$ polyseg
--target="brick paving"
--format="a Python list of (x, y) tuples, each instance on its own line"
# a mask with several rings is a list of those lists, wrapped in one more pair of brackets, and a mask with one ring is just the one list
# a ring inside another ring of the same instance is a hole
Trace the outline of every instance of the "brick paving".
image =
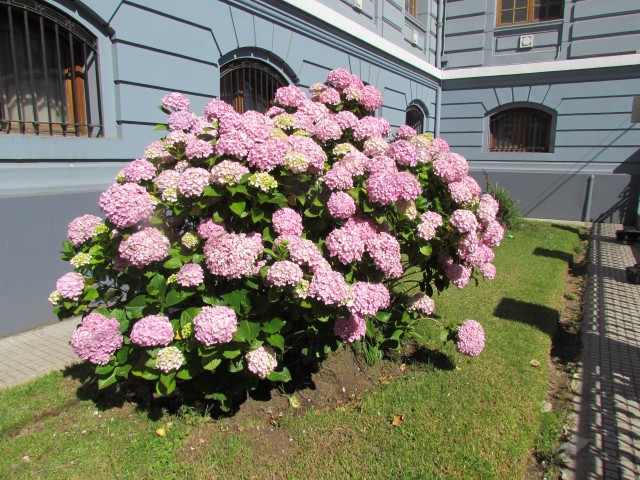
[(25, 332), (0, 339), (0, 389), (5, 388), (29, 381), (51, 371), (62, 369), (72, 363), (78, 361), (78, 357), (73, 353), (69, 345), (69, 339), (79, 322), (79, 318), (74, 318)]
[(564, 472), (563, 478), (577, 480), (590, 479), (640, 479), (640, 285), (632, 284), (627, 281), (625, 268), (640, 262), (640, 243), (622, 244), (615, 239), (615, 232), (623, 226), (612, 224), (595, 224), (591, 237), (587, 289), (585, 294), (581, 383), (580, 392), (575, 401), (577, 422), (573, 438), (567, 449), (568, 468)]

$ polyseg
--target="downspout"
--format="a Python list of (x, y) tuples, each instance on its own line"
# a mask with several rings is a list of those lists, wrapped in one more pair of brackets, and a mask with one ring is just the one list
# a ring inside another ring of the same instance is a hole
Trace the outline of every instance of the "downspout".
[[(435, 65), (439, 70), (441, 67), (441, 59), (443, 47), (443, 28), (444, 0), (438, 0), (437, 11), (436, 34)], [(436, 99), (434, 127), (434, 135), (436, 138), (440, 136), (441, 110), (442, 84), (442, 80), (438, 78), (438, 83), (436, 91)]]
[(595, 177), (592, 173), (588, 178), (587, 190), (583, 215), (582, 221), (586, 223), (590, 221), (590, 214), (594, 181), (595, 183)]

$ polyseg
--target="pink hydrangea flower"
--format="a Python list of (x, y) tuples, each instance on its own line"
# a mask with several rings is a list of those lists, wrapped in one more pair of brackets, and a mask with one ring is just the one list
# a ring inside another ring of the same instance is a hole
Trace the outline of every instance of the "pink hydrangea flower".
[(351, 314), (361, 316), (374, 315), (380, 310), (388, 307), (390, 303), (390, 297), (388, 289), (383, 284), (377, 283), (357, 282), (352, 285), (352, 301), (348, 305), (348, 309)]
[(326, 154), (321, 146), (319, 145), (311, 138), (303, 136), (298, 136), (294, 135), (294, 136), (289, 137), (289, 143), (292, 151), (299, 153), (304, 156), (308, 165), (309, 173), (318, 174), (324, 170), (324, 164), (326, 160)]
[(445, 276), (458, 288), (463, 288), (467, 285), (472, 273), (471, 269), (465, 265), (455, 263), (452, 258), (447, 258), (443, 263), (445, 270)]
[(139, 320), (133, 325), (130, 336), (131, 342), (137, 345), (145, 347), (150, 347), (167, 346), (174, 338), (174, 331), (168, 317), (160, 315), (150, 315)]
[(225, 115), (231, 113), (235, 113), (234, 108), (230, 104), (218, 99), (214, 99), (206, 105), (204, 109), (204, 114), (206, 118), (210, 121), (219, 119)]
[(341, 102), (340, 93), (338, 90), (329, 87), (323, 90), (319, 95), (319, 101), (326, 104), (333, 105), (339, 105)]
[(382, 105), (382, 95), (380, 91), (371, 85), (366, 85), (361, 89), (362, 93), (360, 98), (360, 102), (365, 109), (372, 112), (381, 107)]
[(448, 188), (452, 199), (459, 204), (466, 204), (481, 193), (481, 188), (475, 179), (469, 176), (466, 176), (461, 180), (449, 183)]
[(383, 205), (387, 205), (399, 199), (399, 186), (396, 180), (398, 174), (397, 170), (390, 169), (377, 171), (371, 174), (366, 184), (366, 191), (367, 195), (372, 202), (379, 203)]
[(443, 220), (441, 215), (436, 212), (429, 211), (424, 213), (420, 217), (422, 221), (417, 227), (417, 232), (419, 236), (428, 241), (435, 237), (437, 228), (443, 226)]
[(160, 191), (163, 191), (169, 189), (177, 189), (180, 173), (174, 170), (164, 170), (154, 179), (155, 183)]
[(472, 356), (478, 356), (484, 350), (485, 344), (485, 333), (481, 324), (475, 320), (467, 319), (458, 327), (456, 347), (457, 351), (465, 355)]
[(356, 204), (354, 199), (347, 192), (333, 192), (330, 197), (327, 203), (327, 208), (331, 216), (335, 218), (344, 219), (348, 218), (354, 215), (356, 211)]
[(290, 147), (289, 143), (286, 139), (278, 138), (271, 138), (262, 143), (258, 143), (253, 146), (247, 157), (247, 163), (252, 166), (262, 171), (267, 172), (284, 163), (284, 156)]
[(389, 149), (389, 144), (381, 137), (374, 137), (367, 139), (364, 143), (363, 152), (366, 156), (374, 157), (382, 155), (386, 155)]
[(299, 265), (290, 261), (276, 261), (269, 269), (266, 276), (266, 281), (269, 285), (273, 285), (278, 287), (295, 286), (303, 279), (303, 272)]
[(96, 365), (104, 365), (108, 363), (111, 356), (123, 345), (123, 337), (119, 330), (120, 326), (117, 320), (111, 318), (107, 318), (100, 314), (96, 313), (91, 313), (85, 316), (80, 325), (73, 333), (70, 343), (72, 349), (81, 359), (86, 360)]
[(326, 244), (330, 257), (337, 257), (340, 262), (345, 265), (358, 261), (360, 261), (365, 251), (365, 244), (360, 241), (360, 233), (358, 229), (346, 225), (341, 228), (335, 229), (328, 234), (326, 238)]
[(332, 190), (347, 190), (353, 187), (353, 177), (351, 172), (343, 165), (337, 163), (332, 166), (323, 178), (324, 183)]
[(339, 124), (341, 128), (346, 129), (348, 128), (353, 129), (358, 123), (358, 117), (354, 113), (347, 110), (342, 110), (335, 115), (335, 121)]
[(450, 221), (451, 225), (458, 229), (462, 233), (472, 232), (476, 232), (479, 226), (479, 225), (475, 216), (470, 210), (459, 209), (454, 211), (451, 217)]
[(250, 235), (242, 234), (228, 233), (207, 240), (204, 247), (205, 261), (207, 267), (212, 274), (222, 276), (229, 279), (241, 278), (245, 276), (255, 274), (257, 269), (257, 259), (264, 249), (259, 235)]
[(65, 274), (56, 281), (56, 289), (62, 297), (70, 300), (77, 301), (83, 293), (85, 284), (84, 277), (79, 273), (71, 272)]
[(417, 150), (409, 141), (401, 139), (391, 143), (388, 150), (387, 155), (395, 160), (400, 165), (415, 167), (418, 163), (417, 156)]
[(480, 265), (479, 265), (478, 269), (483, 276), (489, 280), (494, 280), (496, 275), (496, 268), (494, 264), (490, 263), (484, 263)]
[[(247, 135), (242, 130), (230, 130), (229, 132), (221, 133), (215, 147), (215, 153), (218, 155), (228, 155), (236, 158), (240, 160), (245, 157), (253, 146), (255, 142), (251, 141)], [(230, 115), (228, 115), (223, 118), (226, 118)]]
[(409, 300), (407, 308), (407, 312), (412, 312), (417, 311), (425, 315), (430, 315), (434, 312), (435, 308), (435, 304), (434, 300), (425, 294), (421, 293), (414, 296)]
[[(442, 178), (445, 183), (450, 183), (462, 180), (468, 173), (468, 164), (466, 159), (460, 155), (455, 153), (447, 153), (447, 154), (437, 157), (433, 163), (435, 173)], [(439, 139), (434, 139), (432, 143)]]
[(399, 127), (396, 133), (396, 138), (407, 139), (417, 136), (417, 132), (414, 128), (407, 125), (404, 125)]
[(280, 235), (289, 236), (300, 236), (303, 231), (302, 218), (299, 213), (290, 208), (283, 208), (273, 213), (272, 220), (274, 230)]
[(209, 184), (210, 180), (210, 173), (205, 169), (198, 167), (191, 167), (193, 168), (188, 168), (182, 172), (178, 180), (178, 184), (177, 186), (179, 193), (186, 197), (197, 197), (201, 195)]
[(224, 224), (214, 222), (211, 218), (203, 221), (199, 224), (197, 228), (198, 236), (202, 239), (206, 240), (217, 237), (226, 233), (226, 230)]
[(236, 314), (231, 308), (224, 306), (220, 306), (212, 307), (206, 306), (194, 317), (193, 321), (195, 336), (197, 340), (206, 346), (217, 344), (230, 342), (233, 338), (237, 330), (238, 323)]
[(450, 148), (448, 144), (444, 139), (440, 138), (434, 138), (429, 145), (428, 149), (428, 153), (430, 158), (434, 159), (450, 152)]
[(148, 160), (155, 159), (159, 159), (164, 162), (173, 158), (171, 154), (167, 152), (164, 143), (158, 140), (152, 142), (145, 148), (144, 152), (143, 157)]
[(175, 131), (190, 130), (196, 119), (196, 115), (191, 112), (182, 110), (171, 113), (168, 117), (167, 120), (170, 130)]
[(211, 183), (218, 185), (235, 185), (240, 182), (240, 181), (245, 174), (249, 173), (249, 169), (240, 163), (235, 161), (227, 160), (223, 160), (211, 168)]
[(129, 163), (121, 172), (127, 181), (137, 183), (139, 182), (153, 179), (156, 173), (156, 168), (150, 161), (143, 159), (138, 159)]
[(307, 265), (311, 266), (320, 264), (324, 259), (319, 249), (311, 240), (305, 239), (296, 235), (288, 235), (279, 237), (276, 241), (280, 243), (286, 242), (286, 246), (289, 251), (290, 259), (300, 265)]
[(363, 338), (366, 334), (366, 322), (363, 316), (351, 314), (348, 318), (337, 318), (334, 325), (334, 331), (339, 338), (345, 343), (352, 343)]
[(350, 85), (352, 78), (352, 74), (347, 70), (343, 68), (339, 68), (329, 72), (327, 75), (327, 83), (334, 86), (339, 89), (343, 89)]
[(366, 243), (366, 248), (373, 260), (376, 267), (388, 278), (396, 278), (401, 276), (403, 272), (401, 261), (401, 254), (400, 245), (397, 239), (391, 235), (385, 232), (380, 232), (371, 240)]
[(309, 132), (313, 134), (321, 141), (326, 143), (331, 140), (339, 140), (342, 136), (342, 129), (339, 123), (327, 115), (326, 117), (319, 119), (313, 126)]
[(201, 284), (204, 280), (204, 272), (202, 268), (199, 264), (191, 263), (187, 263), (181, 267), (179, 271), (176, 276), (176, 283), (183, 287), (195, 287)]
[(302, 105), (307, 99), (307, 98), (304, 92), (300, 87), (293, 85), (288, 85), (290, 86), (281, 87), (276, 91), (274, 101), (276, 103), (285, 107), (298, 107)]
[(72, 243), (76, 247), (88, 240), (96, 236), (95, 228), (102, 223), (102, 219), (94, 215), (84, 215), (74, 219), (68, 224), (67, 237)]
[(395, 181), (398, 197), (400, 199), (406, 201), (412, 201), (418, 198), (422, 192), (422, 188), (418, 179), (410, 172), (406, 171), (402, 171), (395, 174), (394, 183)]
[(260, 347), (247, 353), (245, 356), (248, 370), (261, 378), (265, 378), (271, 374), (277, 367), (277, 359), (274, 351), (270, 347), (260, 346)]
[(490, 220), (485, 223), (483, 232), (481, 236), (483, 243), (489, 247), (495, 247), (499, 246), (502, 239), (504, 235), (504, 229), (500, 223), (496, 220)]
[(488, 194), (484, 194), (480, 196), (479, 203), (476, 211), (476, 215), (480, 221), (485, 222), (495, 219), (497, 214), (499, 210), (499, 205), (495, 198)]
[(203, 140), (196, 138), (188, 138), (185, 143), (185, 153), (188, 159), (194, 159), (207, 158), (213, 155), (214, 149), (211, 142)]
[(159, 230), (155, 228), (149, 227), (136, 232), (121, 242), (118, 250), (121, 257), (132, 265), (141, 268), (153, 262), (163, 260), (168, 254), (170, 243), (167, 237)]
[(190, 101), (180, 93), (177, 92), (173, 92), (169, 94), (162, 97), (162, 106), (166, 109), (175, 111), (188, 110), (190, 106)]
[(390, 126), (388, 122), (381, 117), (375, 117), (367, 116), (359, 120), (358, 124), (354, 127), (353, 132), (354, 138), (359, 141), (374, 137), (387, 137), (390, 133)]
[(102, 193), (99, 199), (99, 206), (108, 219), (118, 228), (126, 228), (148, 219), (154, 211), (154, 203), (152, 198), (144, 188), (134, 183), (128, 183), (124, 184), (115, 184), (109, 187), (106, 191)]
[(349, 289), (343, 275), (327, 266), (325, 267), (316, 269), (309, 286), (308, 296), (323, 302), (326, 305), (340, 305), (348, 299), (349, 295)]

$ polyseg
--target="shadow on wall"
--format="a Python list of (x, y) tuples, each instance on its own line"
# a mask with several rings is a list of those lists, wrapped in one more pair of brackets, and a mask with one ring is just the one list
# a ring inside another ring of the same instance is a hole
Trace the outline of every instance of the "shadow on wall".
[(636, 216), (638, 213), (638, 206), (640, 195), (640, 149), (638, 149), (622, 163), (614, 169), (613, 174), (626, 174), (630, 176), (629, 184), (623, 190), (620, 194), (616, 203), (611, 208), (599, 215), (595, 221), (600, 222), (613, 222), (622, 223), (626, 225), (632, 225), (636, 224)]

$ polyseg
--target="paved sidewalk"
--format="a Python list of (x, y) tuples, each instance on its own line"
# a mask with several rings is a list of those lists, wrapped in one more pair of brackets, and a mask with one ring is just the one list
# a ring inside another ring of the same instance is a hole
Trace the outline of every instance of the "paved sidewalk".
[(568, 449), (568, 454), (573, 456), (563, 478), (579, 480), (586, 479), (640, 479), (640, 285), (631, 284), (626, 279), (626, 267), (640, 262), (640, 243), (625, 245), (616, 240), (614, 232), (623, 226), (612, 224), (595, 224), (590, 241), (590, 251), (587, 289), (585, 295), (583, 332), (582, 369), (582, 384), (581, 393), (575, 400), (577, 419), (576, 432)]
[(80, 318), (73, 318), (12, 336), (0, 339), (0, 389), (26, 382), (51, 371), (60, 369), (79, 360), (68, 345), (72, 334), (79, 322)]

